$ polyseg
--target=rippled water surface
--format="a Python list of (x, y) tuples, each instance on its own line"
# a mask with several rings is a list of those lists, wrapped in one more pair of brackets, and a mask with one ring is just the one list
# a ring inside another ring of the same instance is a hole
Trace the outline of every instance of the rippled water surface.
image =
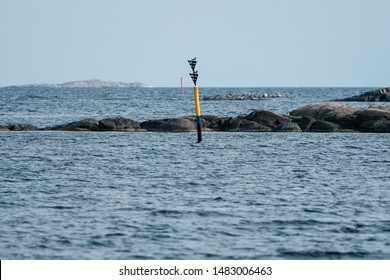
[[(204, 133), (202, 144), (196, 144), (196, 133), (140, 133), (39, 131), (41, 132), (0, 132), (0, 259), (7, 259), (390, 259), (390, 134), (337, 133)], [(135, 100), (116, 92), (107, 94), (107, 101), (103, 102), (103, 92), (93, 93), (94, 89), (73, 90), (70, 96), (62, 95), (49, 96), (38, 92), (12, 93), (1, 90), (1, 108), (0, 123), (28, 122), (42, 126), (61, 123), (84, 116), (101, 118), (107, 115), (121, 115), (138, 120), (169, 115), (193, 113), (193, 100), (176, 98), (172, 88), (165, 101), (163, 89), (146, 89), (146, 96)], [(292, 91), (290, 99), (234, 103), (202, 102), (202, 113), (211, 111), (227, 115), (243, 113), (260, 107), (279, 108), (278, 112), (286, 112), (307, 102), (348, 95), (356, 90), (351, 89), (346, 93), (340, 89), (320, 89), (330, 93), (319, 96), (307, 89), (288, 89)], [(151, 103), (152, 97), (166, 105), (165, 109), (160, 108), (157, 101)], [(121, 97), (115, 98), (116, 93), (126, 99), (133, 106), (127, 106)]]

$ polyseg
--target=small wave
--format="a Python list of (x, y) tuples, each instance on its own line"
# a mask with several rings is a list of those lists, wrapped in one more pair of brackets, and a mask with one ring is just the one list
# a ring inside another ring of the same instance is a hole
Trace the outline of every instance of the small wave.
[(347, 145), (346, 144), (345, 149), (360, 150), (364, 150), (364, 148), (363, 147), (355, 146)]
[(182, 215), (183, 213), (183, 212), (175, 210), (170, 210), (162, 209), (164, 210), (160, 210), (154, 211), (153, 210), (152, 215), (156, 215), (156, 216), (160, 215), (167, 216), (175, 216)]
[(113, 245), (113, 243), (109, 240), (100, 241), (96, 240), (92, 240), (88, 242), (89, 245), (97, 247), (109, 247)]
[(126, 234), (122, 233), (109, 233), (104, 236), (108, 238), (111, 237), (119, 237), (126, 236)]
[(326, 221), (320, 221), (312, 219), (308, 219), (310, 220), (276, 220), (272, 221), (273, 224), (280, 225), (319, 225), (330, 225), (334, 224), (334, 222)]
[(203, 254), (202, 254), (204, 259), (221, 259), (221, 256), (216, 254), (210, 253), (205, 253)]
[(367, 253), (362, 251), (350, 252), (327, 251), (310, 250), (306, 251), (291, 251), (283, 249), (279, 249), (278, 252), (282, 258), (295, 259), (364, 259), (367, 255)]
[(339, 229), (338, 232), (347, 233), (358, 233), (361, 231), (358, 228), (354, 227), (343, 227)]
[(311, 209), (307, 208), (304, 208), (303, 211), (309, 213), (323, 213), (323, 209), (315, 208), (309, 208)]
[(198, 210), (193, 213), (201, 217), (209, 217), (213, 216), (220, 217), (230, 217), (232, 216), (231, 213), (226, 213), (215, 211), (202, 210)]
[(57, 241), (59, 244), (64, 245), (70, 245), (73, 243), (68, 239), (61, 239)]
[(75, 207), (71, 206), (66, 206), (57, 205), (53, 206), (44, 206), (41, 208), (47, 208), (59, 210), (64, 210), (75, 209)]

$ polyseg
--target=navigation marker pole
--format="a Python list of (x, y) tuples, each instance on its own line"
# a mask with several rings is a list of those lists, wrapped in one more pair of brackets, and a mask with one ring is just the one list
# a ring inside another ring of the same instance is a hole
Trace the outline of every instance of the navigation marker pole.
[(189, 74), (194, 83), (194, 95), (195, 107), (196, 117), (197, 129), (198, 143), (202, 142), (201, 125), (201, 115), (200, 111), (199, 92), (198, 87), (196, 83), (198, 76), (198, 71), (195, 71), (195, 67), (197, 63), (196, 58), (189, 60), (188, 61), (188, 62), (193, 72)]

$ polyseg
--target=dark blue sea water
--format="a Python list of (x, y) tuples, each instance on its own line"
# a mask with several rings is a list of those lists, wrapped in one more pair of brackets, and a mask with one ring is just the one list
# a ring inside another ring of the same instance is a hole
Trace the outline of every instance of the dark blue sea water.
[[(202, 144), (196, 144), (196, 133), (63, 132), (59, 131), (0, 132), (0, 259), (390, 259), (390, 134), (341, 133), (204, 133)], [(181, 97), (180, 89), (173, 88), (135, 89), (91, 89), (1, 88), (0, 93), (0, 124), (17, 123), (30, 123), (42, 127), (90, 117), (101, 118), (119, 115), (138, 120), (193, 114), (194, 108), (191, 89), (187, 89), (185, 98)], [(366, 90), (361, 88), (239, 88), (200, 89), (201, 95), (211, 95), (226, 92), (283, 92), (290, 98), (252, 101), (201, 101), (202, 114), (238, 115), (256, 109), (264, 108), (286, 113), (307, 103), (354, 95)], [(366, 107), (368, 103), (349, 103), (353, 106)]]

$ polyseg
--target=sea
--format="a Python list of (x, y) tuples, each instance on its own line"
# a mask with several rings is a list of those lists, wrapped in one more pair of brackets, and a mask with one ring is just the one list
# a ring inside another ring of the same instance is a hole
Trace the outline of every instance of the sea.
[[(293, 133), (203, 132), (203, 142), (197, 143), (197, 133), (25, 131), (0, 131), (0, 259), (104, 259), (154, 259), (158, 260), (173, 259), (269, 259), (273, 260), (306, 259), (390, 259), (390, 134), (352, 133)], [(180, 88), (77, 88), (8, 87), (0, 89), (0, 125), (23, 123), (46, 127), (83, 119), (121, 116), (138, 121), (189, 115), (195, 112), (192, 88), (186, 88), (183, 97)], [(213, 101), (201, 100), (201, 114), (206, 115), (237, 116), (258, 109), (265, 109), (285, 114), (306, 104), (327, 101), (359, 94), (371, 88), (205, 88), (199, 87), (200, 97), (225, 93), (242, 94), (271, 93), (280, 92), (286, 94), (287, 98), (239, 101)], [(348, 106), (367, 108), (372, 103), (348, 102)]]

